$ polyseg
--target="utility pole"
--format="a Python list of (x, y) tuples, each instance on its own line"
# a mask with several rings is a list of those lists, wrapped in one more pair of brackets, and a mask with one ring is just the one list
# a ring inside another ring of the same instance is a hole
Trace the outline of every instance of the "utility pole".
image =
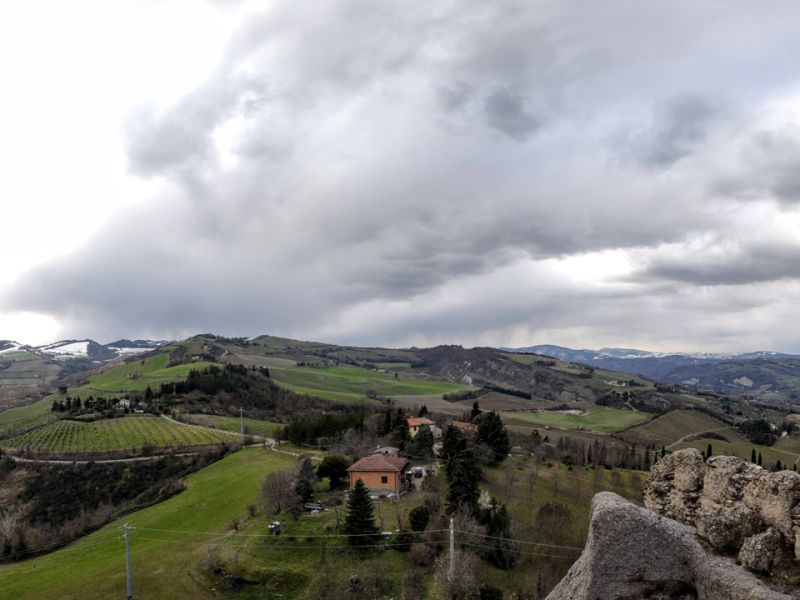
[(243, 407), (240, 407), (240, 429), (241, 437), (244, 438), (243, 419)]
[(454, 518), (450, 518), (450, 572), (451, 582), (454, 575), (455, 568), (454, 555)]
[(126, 564), (127, 586), (127, 600), (133, 600), (132, 591), (131, 571), (130, 552), (130, 528), (127, 523), (124, 526), (125, 530), (126, 550)]

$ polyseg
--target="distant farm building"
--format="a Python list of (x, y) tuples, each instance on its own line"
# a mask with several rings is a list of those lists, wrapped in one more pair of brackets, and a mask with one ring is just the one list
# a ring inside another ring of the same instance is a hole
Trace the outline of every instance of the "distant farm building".
[(439, 438), (443, 435), (441, 429), (436, 426), (434, 422), (426, 418), (408, 418), (407, 420), (411, 436), (415, 437), (419, 430), (424, 425), (428, 425), (432, 432), (435, 438)]
[(379, 454), (392, 457), (397, 457), (399, 452), (399, 448), (388, 446), (380, 447), (380, 446), (370, 454), (374, 455)]
[(477, 426), (471, 423), (463, 422), (453, 422), (452, 425), (458, 427), (466, 437), (471, 438), (477, 433)]

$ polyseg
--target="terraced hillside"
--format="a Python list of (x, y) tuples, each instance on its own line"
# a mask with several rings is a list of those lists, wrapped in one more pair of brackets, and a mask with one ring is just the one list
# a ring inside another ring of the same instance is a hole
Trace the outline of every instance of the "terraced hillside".
[(123, 418), (103, 420), (89, 423), (67, 420), (61, 420), (36, 429), (27, 433), (0, 441), (0, 447), (18, 450), (28, 449), (38, 453), (58, 454), (99, 453), (113, 451), (139, 449), (149, 445), (156, 447), (204, 445), (233, 439), (232, 435), (221, 431), (217, 432), (175, 423), (163, 418), (136, 415)]

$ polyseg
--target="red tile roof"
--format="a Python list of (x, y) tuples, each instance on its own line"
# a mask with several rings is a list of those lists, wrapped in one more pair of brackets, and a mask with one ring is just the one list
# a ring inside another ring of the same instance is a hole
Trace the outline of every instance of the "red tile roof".
[(359, 472), (375, 472), (379, 471), (396, 472), (403, 471), (409, 460), (402, 458), (397, 458), (379, 454), (363, 458), (347, 469), (348, 471)]
[(417, 426), (426, 425), (432, 426), (436, 423), (428, 419), (424, 418), (408, 418), (407, 420), (409, 427), (413, 427)]

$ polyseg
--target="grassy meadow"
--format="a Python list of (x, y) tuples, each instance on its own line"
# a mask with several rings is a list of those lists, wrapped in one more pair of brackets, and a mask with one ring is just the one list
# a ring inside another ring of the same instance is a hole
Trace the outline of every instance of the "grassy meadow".
[(582, 428), (591, 431), (595, 431), (608, 434), (614, 433), (632, 425), (648, 420), (652, 416), (647, 413), (636, 411), (617, 410), (608, 408), (598, 407), (591, 409), (587, 415), (572, 415), (555, 412), (543, 411), (534, 413), (520, 412), (509, 412), (500, 414), (510, 422), (528, 423), (534, 427), (541, 427), (548, 426), (564, 429)]
[(657, 447), (669, 447), (685, 437), (703, 432), (722, 430), (718, 432), (724, 436), (735, 435), (738, 441), (743, 441), (742, 436), (723, 423), (699, 411), (687, 410), (675, 410), (659, 417), (641, 426), (632, 428), (622, 433), (620, 437), (632, 443), (645, 446), (653, 444)]

